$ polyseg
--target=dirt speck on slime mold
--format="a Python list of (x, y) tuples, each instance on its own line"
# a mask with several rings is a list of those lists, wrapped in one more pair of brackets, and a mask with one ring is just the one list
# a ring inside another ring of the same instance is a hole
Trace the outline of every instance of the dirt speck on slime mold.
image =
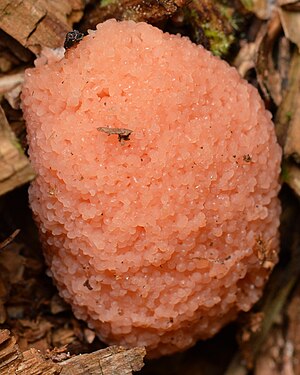
[[(98, 26), (64, 56), (39, 60), (35, 68), (27, 70), (22, 97), (24, 114), (27, 123), (30, 158), (38, 176), (29, 189), (31, 207), (39, 228), (47, 263), (62, 297), (72, 305), (75, 315), (93, 327), (104, 342), (128, 346), (146, 346), (149, 356), (157, 356), (187, 349), (199, 339), (211, 337), (226, 323), (235, 319), (239, 311), (247, 311), (259, 298), (271, 270), (277, 260), (280, 205), (278, 199), (281, 150), (277, 144), (270, 113), (266, 111), (257, 90), (240, 78), (236, 70), (201, 47), (193, 44), (186, 38), (165, 33), (145, 23), (110, 20)], [(117, 137), (97, 129), (107, 128), (131, 130), (130, 138), (121, 144)]]

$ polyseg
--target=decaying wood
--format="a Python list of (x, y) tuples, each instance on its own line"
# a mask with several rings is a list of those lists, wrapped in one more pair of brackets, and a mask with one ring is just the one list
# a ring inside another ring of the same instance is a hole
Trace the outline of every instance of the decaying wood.
[(39, 53), (41, 46), (45, 46), (54, 48), (62, 46), (66, 33), (71, 30), (74, 22), (78, 22), (82, 16), (84, 5), (84, 0), (72, 0), (52, 1), (42, 0), (38, 1), (30, 0), (19, 0), (15, 1), (7, 0), (0, 0), (0, 28), (16, 40), (23, 46), (35, 53)]
[(146, 353), (144, 348), (127, 349), (120, 347), (113, 346), (95, 352), (90, 354), (86, 354), (74, 357), (61, 363), (62, 369), (60, 373), (62, 375), (76, 375), (85, 374), (118, 375), (128, 375), (132, 374), (132, 371), (139, 371), (143, 366), (143, 359)]
[(58, 363), (53, 362), (50, 358), (43, 355), (37, 350), (33, 348), (22, 353), (19, 348), (14, 337), (11, 337), (8, 330), (0, 330), (0, 374), (5, 375), (82, 375), (88, 374), (91, 375), (131, 375), (133, 371), (139, 371), (143, 366), (143, 359), (146, 353), (144, 348), (125, 349), (125, 348), (113, 346), (88, 354), (79, 355)]
[(151, 0), (147, 1), (139, 0), (105, 0), (103, 5), (97, 6), (89, 12), (86, 13), (81, 28), (83, 30), (94, 29), (97, 24), (113, 17), (119, 20), (128, 20), (152, 22), (158, 22), (171, 16), (188, 1), (186, 0)]
[(33, 179), (34, 175), (33, 171), (16, 138), (10, 128), (3, 110), (0, 106), (0, 195), (1, 195)]
[(0, 73), (4, 73), (9, 71), (14, 67), (19, 65), (21, 63), (28, 63), (32, 60), (33, 56), (32, 52), (25, 48), (13, 38), (6, 33), (0, 29)]
[(0, 330), (0, 371), (1, 374), (13, 374), (12, 370), (15, 364), (17, 366), (21, 361), (21, 353), (16, 343), (15, 338), (10, 336), (9, 330)]

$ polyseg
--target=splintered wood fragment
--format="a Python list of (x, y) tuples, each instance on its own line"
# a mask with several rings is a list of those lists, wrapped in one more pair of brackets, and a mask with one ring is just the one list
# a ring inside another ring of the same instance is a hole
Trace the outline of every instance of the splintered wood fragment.
[(9, 237), (4, 240), (5, 241), (0, 242), (0, 250), (2, 250), (4, 248), (13, 241), (18, 234), (19, 234), (20, 230), (21, 229), (16, 229)]
[(130, 139), (129, 136), (131, 135), (132, 131), (132, 130), (124, 128), (118, 128), (102, 127), (98, 127), (97, 130), (101, 132), (103, 132), (109, 135), (113, 135), (114, 134), (118, 135), (118, 138), (120, 142), (122, 141), (126, 141)]
[(42, 354), (36, 349), (32, 348), (23, 352), (20, 351), (15, 339), (8, 330), (0, 330), (0, 375), (82, 375), (131, 375), (133, 371), (138, 371), (144, 366), (143, 359), (146, 354), (145, 348), (140, 348), (126, 349), (122, 347), (113, 346), (88, 354), (79, 355), (64, 361), (56, 363)]
[(0, 106), (0, 195), (1, 195), (27, 182), (31, 181), (34, 177), (34, 173), (29, 163), (29, 161), (25, 155), (15, 136), (11, 130), (6, 118), (5, 114), (2, 108)]
[(25, 48), (17, 41), (9, 35), (2, 30), (0, 30), (0, 45), (4, 51), (4, 49), (5, 49), (9, 50), (12, 55), (18, 60), (16, 61), (28, 63), (32, 60), (33, 56), (32, 52)]
[(13, 374), (13, 368), (20, 363), (22, 359), (22, 355), (16, 343), (16, 339), (10, 336), (10, 331), (6, 330), (0, 330), (0, 373), (4, 375)]
[(17, 367), (13, 373), (7, 372), (7, 375), (13, 374), (20, 375), (41, 375), (39, 374), (48, 375), (56, 375), (60, 374), (61, 367), (49, 360), (45, 360), (41, 353), (37, 349), (32, 348), (22, 353), (22, 361)]
[(131, 375), (133, 371), (139, 371), (143, 366), (143, 359), (146, 354), (145, 348), (126, 349), (121, 347), (112, 346), (95, 352), (74, 357), (61, 363), (62, 369), (59, 375), (76, 375), (87, 374), (94, 375), (92, 374), (111, 375)]
[(74, 22), (78, 22), (81, 19), (85, 2), (82, 0), (70, 0), (54, 1), (42, 0), (38, 1), (32, 0), (20, 0), (16, 1), (6, 0), (0, 0), (0, 28), (19, 42), (23, 46), (29, 49), (36, 54), (40, 52), (41, 46), (45, 46), (53, 48), (62, 47), (66, 33), (71, 30)]

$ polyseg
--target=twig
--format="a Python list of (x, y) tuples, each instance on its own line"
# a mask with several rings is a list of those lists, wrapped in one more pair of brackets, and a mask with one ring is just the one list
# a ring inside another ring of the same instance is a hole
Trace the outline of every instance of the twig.
[(0, 243), (0, 250), (2, 250), (4, 248), (13, 241), (18, 234), (19, 234), (20, 230), (21, 229), (16, 229), (10, 236)]

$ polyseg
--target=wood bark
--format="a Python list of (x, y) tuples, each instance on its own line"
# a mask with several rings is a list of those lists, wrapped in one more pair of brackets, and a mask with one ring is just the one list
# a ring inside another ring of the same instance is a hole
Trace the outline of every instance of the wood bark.
[(0, 28), (19, 42), (23, 46), (38, 54), (42, 45), (43, 46), (54, 48), (62, 46), (66, 33), (71, 30), (74, 22), (78, 22), (82, 16), (84, 5), (84, 0), (63, 0), (59, 1), (37, 0), (18, 0), (14, 1), (8, 0), (0, 0)]
[(143, 359), (146, 353), (144, 348), (124, 349), (126, 348), (113, 346), (88, 354), (78, 355), (60, 363), (56, 363), (42, 354), (37, 350), (32, 348), (22, 353), (19, 348), (14, 337), (11, 336), (9, 330), (0, 330), (0, 373), (3, 375), (82, 375), (86, 374), (93, 375), (131, 375), (133, 371), (139, 371), (143, 366)]

